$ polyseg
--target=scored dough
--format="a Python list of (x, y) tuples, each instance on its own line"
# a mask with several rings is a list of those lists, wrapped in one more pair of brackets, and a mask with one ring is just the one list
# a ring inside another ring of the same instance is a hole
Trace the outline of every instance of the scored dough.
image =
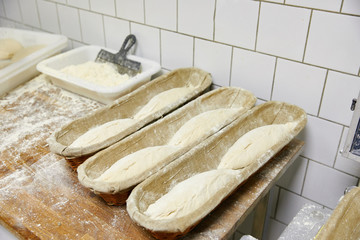
[(268, 125), (256, 128), (248, 132), (238, 139), (226, 153), (223, 157), (218, 167), (219, 169), (223, 168), (230, 169), (239, 169), (244, 168), (261, 157), (264, 154), (270, 150), (275, 145), (280, 142), (291, 138), (291, 132), (296, 125), (297, 124), (293, 122), (283, 124), (276, 124)]
[(174, 186), (171, 190), (148, 207), (144, 214), (155, 220), (162, 219), (180, 218), (189, 214), (203, 205), (217, 195), (218, 192), (232, 184), (231, 183), (237, 182), (238, 175), (238, 171), (227, 169), (218, 169), (216, 170), (212, 170), (198, 174), (183, 181)]
[(171, 105), (178, 101), (184, 97), (189, 93), (192, 92), (194, 87), (183, 87), (179, 88), (173, 88), (166, 91), (160, 93), (155, 96), (133, 117), (136, 119), (140, 119), (145, 118), (154, 113), (169, 105)]
[(128, 180), (129, 178), (138, 177), (145, 179), (150, 173), (152, 169), (161, 164), (170, 156), (180, 148), (172, 146), (165, 145), (163, 146), (158, 146), (148, 147), (135, 152), (124, 157), (119, 160), (114, 164), (95, 180), (101, 182), (113, 182), (115, 181), (120, 182)]
[(11, 59), (15, 53), (23, 48), (23, 47), (21, 44), (21, 43), (14, 39), (6, 38), (8, 39), (0, 39), (0, 60), (2, 60)]
[(135, 123), (136, 123), (136, 120), (128, 118), (124, 119), (122, 119), (114, 120), (93, 128), (88, 131), (75, 140), (69, 147), (84, 147), (95, 144), (99, 143), (119, 133), (125, 129), (126, 129)]
[(212, 130), (215, 131), (228, 119), (232, 118), (241, 111), (241, 108), (221, 108), (219, 109), (211, 110), (200, 114), (192, 118), (183, 125), (174, 135), (168, 144), (178, 146), (178, 145), (185, 146), (191, 144), (200, 139), (204, 136), (208, 135)]

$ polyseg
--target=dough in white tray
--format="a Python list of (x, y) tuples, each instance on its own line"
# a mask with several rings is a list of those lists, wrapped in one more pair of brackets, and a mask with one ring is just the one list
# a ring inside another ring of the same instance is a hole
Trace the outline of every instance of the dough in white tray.
[(102, 142), (111, 137), (117, 134), (126, 129), (135, 123), (136, 123), (137, 120), (127, 118), (125, 119), (120, 119), (111, 121), (93, 128), (88, 131), (75, 140), (69, 147), (75, 148), (78, 147), (84, 147)]
[(219, 169), (223, 168), (228, 169), (240, 169), (244, 168), (261, 157), (264, 154), (271, 150), (272, 147), (282, 141), (292, 138), (291, 132), (296, 125), (297, 124), (293, 122), (283, 124), (277, 124), (267, 125), (260, 127), (254, 129), (248, 132), (238, 139), (231, 147), (222, 158), (218, 168)]
[(177, 184), (168, 192), (148, 207), (144, 214), (155, 220), (162, 219), (170, 219), (183, 217), (191, 213), (212, 199), (218, 192), (229, 184), (237, 180), (239, 172), (235, 170), (223, 169), (218, 169), (216, 170), (212, 170), (197, 174)]
[(0, 39), (0, 60), (2, 60), (11, 59), (15, 53), (22, 49), (23, 47), (17, 40), (9, 38), (5, 38), (7, 39)]
[(240, 112), (242, 108), (221, 108), (204, 112), (192, 118), (183, 125), (174, 135), (168, 144), (178, 146), (186, 146), (195, 142), (212, 131), (212, 129), (218, 130), (219, 126), (223, 125), (224, 121), (228, 119), (232, 118)]

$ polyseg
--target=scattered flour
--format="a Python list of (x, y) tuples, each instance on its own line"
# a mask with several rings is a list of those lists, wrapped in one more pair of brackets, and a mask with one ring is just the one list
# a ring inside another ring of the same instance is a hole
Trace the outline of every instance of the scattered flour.
[[(101, 236), (97, 229), (102, 229), (109, 232), (109, 238), (119, 239), (122, 233), (114, 233), (114, 228), (119, 229), (123, 228), (123, 210), (113, 209), (113, 220), (111, 216), (108, 223), (92, 212), (96, 208), (88, 207), (89, 211), (83, 215), (78, 213), (88, 206), (79, 207), (81, 199), (89, 199), (88, 192), (77, 180), (76, 174), (70, 168), (64, 158), (49, 152), (46, 140), (55, 129), (72, 120), (81, 117), (103, 105), (97, 102), (66, 91), (51, 84), (45, 75), (40, 75), (14, 90), (7, 95), (0, 98), (0, 215), (6, 219), (11, 219), (10, 223), (18, 229), (27, 228), (46, 232), (54, 228), (53, 221), (59, 218), (58, 226), (68, 226), (71, 222), (78, 227), (71, 232), (61, 232), (52, 231), (52, 238), (71, 239), (78, 238), (86, 233), (90, 236)], [(47, 211), (56, 214), (48, 219), (43, 219)], [(91, 203), (96, 204), (97, 199), (92, 199)], [(66, 221), (61, 222), (62, 216), (65, 216)]]

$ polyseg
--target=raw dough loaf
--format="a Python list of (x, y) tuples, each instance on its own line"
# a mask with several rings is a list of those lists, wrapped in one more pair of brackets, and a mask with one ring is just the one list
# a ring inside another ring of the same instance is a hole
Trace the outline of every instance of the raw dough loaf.
[(44, 47), (46, 45), (33, 45), (35, 46), (26, 47), (21, 49), (15, 53), (14, 54), (11, 60), (13, 63), (22, 59), (31, 54)]
[(180, 149), (173, 146), (165, 145), (163, 146), (158, 146), (148, 147), (135, 152), (124, 157), (119, 160), (114, 164), (95, 180), (101, 182), (122, 182), (134, 177), (141, 177), (145, 179), (150, 173), (153, 168), (159, 165), (161, 165), (164, 160), (178, 150)]
[(248, 132), (238, 139), (222, 158), (220, 163), (218, 169), (224, 168), (229, 169), (239, 169), (244, 168), (261, 157), (261, 156), (269, 151), (275, 145), (281, 141), (288, 139), (292, 137), (290, 133), (297, 124), (291, 122), (284, 124), (276, 124), (268, 125), (256, 128)]
[(171, 105), (178, 101), (184, 97), (191, 92), (192, 92), (194, 87), (188, 86), (190, 87), (173, 88), (166, 91), (160, 93), (155, 96), (133, 117), (136, 119), (140, 119), (145, 118), (154, 113), (169, 105)]
[(14, 39), (1, 39), (0, 42), (0, 60), (11, 59), (15, 53), (23, 48), (23, 46), (19, 42)]
[(75, 140), (69, 147), (74, 147), (72, 148), (81, 147), (85, 147), (102, 142), (126, 129), (132, 125), (136, 122), (136, 120), (128, 118), (126, 119), (122, 119), (114, 120), (93, 128), (88, 131)]
[(178, 146), (178, 145), (182, 146), (186, 146), (195, 142), (205, 136), (214, 129), (217, 130), (227, 119), (232, 118), (242, 110), (239, 108), (221, 108), (202, 113), (192, 118), (188, 121), (177, 131), (168, 144)]
[(217, 170), (212, 170), (198, 174), (183, 181), (174, 186), (171, 190), (148, 207), (144, 214), (155, 220), (160, 219), (180, 218), (189, 214), (203, 205), (208, 201), (210, 201), (217, 193), (219, 191), (238, 179), (238, 171), (226, 169), (219, 169)]

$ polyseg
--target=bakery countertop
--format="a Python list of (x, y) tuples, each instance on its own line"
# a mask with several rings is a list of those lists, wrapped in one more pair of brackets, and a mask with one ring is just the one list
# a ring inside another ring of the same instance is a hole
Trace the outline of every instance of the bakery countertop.
[[(76, 174), (69, 166), (65, 159), (50, 152), (46, 140), (55, 129), (72, 120), (85, 115), (91, 111), (103, 106), (99, 103), (66, 91), (51, 84), (45, 75), (40, 75), (0, 99), (0, 175), (0, 222), (9, 230), (20, 238), (35, 239), (152, 239), (151, 235), (132, 221), (127, 214), (125, 206), (109, 206), (101, 199), (79, 184)], [(233, 234), (236, 229), (246, 217), (255, 207), (301, 152), (304, 142), (294, 139), (285, 148), (249, 179), (188, 234), (183, 238), (188, 239), (225, 239)]]

